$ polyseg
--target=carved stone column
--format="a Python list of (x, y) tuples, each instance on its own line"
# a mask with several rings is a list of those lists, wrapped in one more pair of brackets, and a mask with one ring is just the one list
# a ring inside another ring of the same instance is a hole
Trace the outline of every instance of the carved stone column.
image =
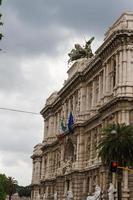
[(121, 121), (118, 122), (121, 123), (126, 123), (128, 125), (130, 121), (129, 116), (129, 111), (127, 110), (122, 110), (121, 113)]
[(127, 170), (123, 170), (123, 185), (122, 198), (124, 200), (128, 200), (129, 198), (129, 194), (128, 181), (128, 171)]
[(109, 81), (109, 66), (110, 64), (108, 60), (106, 67), (105, 66), (106, 71), (105, 69), (106, 73), (106, 76), (105, 74), (106, 78), (106, 84), (105, 82), (106, 89), (106, 93), (109, 93), (110, 91), (109, 84), (111, 84)]
[(100, 72), (99, 77), (99, 85), (98, 98), (98, 104), (100, 105), (102, 94), (102, 87), (101, 89), (102, 83), (102, 74)]
[(126, 48), (123, 48), (122, 61), (122, 66), (123, 78), (123, 82), (122, 80), (123, 84), (126, 84), (127, 78), (127, 55)]
[(48, 135), (48, 120), (44, 120), (44, 141), (45, 141)]
[(119, 55), (117, 51), (115, 58), (116, 62), (116, 84), (115, 84), (117, 87), (119, 80)]
[(76, 102), (75, 93), (72, 98), (73, 108), (73, 114), (75, 117), (76, 106)]
[(95, 105), (95, 80), (93, 80), (92, 85), (92, 109), (94, 109)]
[(81, 112), (82, 112), (86, 110), (85, 106), (86, 104), (86, 89), (87, 88), (83, 87), (79, 90), (81, 91), (81, 95), (80, 108)]
[(89, 88), (87, 84), (86, 89), (86, 109), (88, 112), (89, 108)]
[(42, 160), (41, 173), (41, 179), (43, 179), (45, 175), (45, 165), (44, 161), (45, 163), (44, 156), (42, 156)]
[(127, 83), (128, 85), (132, 85), (133, 81), (132, 74), (133, 74), (132, 63), (132, 54), (131, 56), (132, 51), (132, 47), (129, 46), (127, 50)]
[(106, 93), (106, 69), (104, 64), (103, 71), (103, 97), (105, 97)]
[(32, 167), (33, 165), (32, 172), (32, 183), (34, 183), (35, 179), (35, 161), (33, 159), (33, 163)]
[(41, 173), (40, 169), (41, 171), (41, 158), (38, 158), (36, 164), (36, 180), (39, 184), (40, 180), (40, 177)]
[(120, 51), (119, 54), (119, 84), (121, 85), (123, 80), (122, 77), (123, 73), (122, 72), (122, 51)]
[(93, 150), (93, 134), (91, 129), (90, 136), (90, 140), (91, 138), (90, 145), (90, 164), (92, 162)]

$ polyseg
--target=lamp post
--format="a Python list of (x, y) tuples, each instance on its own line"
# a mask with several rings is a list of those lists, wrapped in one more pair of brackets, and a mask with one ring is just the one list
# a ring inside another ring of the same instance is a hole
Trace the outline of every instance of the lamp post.
[[(117, 169), (117, 196), (118, 200), (121, 200), (121, 180), (120, 176), (119, 169)], [(115, 136), (117, 133), (118, 132), (114, 129), (112, 129), (111, 132), (111, 134)], [(117, 138), (116, 137), (116, 139), (117, 139)]]

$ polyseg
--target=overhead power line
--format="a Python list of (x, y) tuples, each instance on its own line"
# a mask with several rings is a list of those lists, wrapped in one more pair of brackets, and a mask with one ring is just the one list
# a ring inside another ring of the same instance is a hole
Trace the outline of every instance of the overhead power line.
[(0, 110), (10, 111), (15, 112), (25, 113), (29, 114), (40, 115), (40, 113), (32, 112), (23, 110), (15, 109), (8, 108), (2, 107), (0, 107)]

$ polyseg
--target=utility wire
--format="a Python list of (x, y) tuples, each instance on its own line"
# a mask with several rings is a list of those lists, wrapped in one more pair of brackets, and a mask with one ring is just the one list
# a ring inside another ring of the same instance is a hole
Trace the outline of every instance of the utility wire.
[(22, 110), (14, 109), (8, 108), (0, 107), (0, 110), (10, 111), (15, 112), (27, 113), (28, 114), (40, 115), (40, 113), (33, 112)]

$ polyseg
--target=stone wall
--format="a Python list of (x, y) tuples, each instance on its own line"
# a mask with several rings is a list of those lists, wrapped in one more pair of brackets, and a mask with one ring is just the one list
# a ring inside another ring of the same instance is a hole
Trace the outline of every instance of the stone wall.
[[(56, 191), (58, 195), (58, 200), (63, 200), (66, 196), (67, 191), (70, 190), (73, 192), (74, 200), (80, 200), (87, 197), (88, 192), (93, 194), (96, 183), (101, 186), (103, 198), (107, 200), (107, 190), (109, 186), (109, 181), (112, 181), (116, 187), (117, 185), (117, 178), (110, 176), (109, 171), (102, 166), (100, 158), (98, 156), (97, 146), (101, 137), (102, 128), (109, 123), (124, 123), (129, 124), (133, 122), (133, 39), (133, 13), (124, 13), (110, 29), (107, 33), (104, 43), (99, 48), (96, 52), (95, 56), (88, 60), (77, 60), (68, 71), (68, 77), (62, 89), (49, 97), (44, 108), (42, 109), (41, 113), (44, 119), (44, 135), (42, 143), (35, 146), (34, 151), (32, 156), (33, 162), (32, 191), (32, 200), (42, 199), (45, 195), (45, 200), (53, 200)], [(128, 173), (124, 173), (122, 183), (123, 200), (133, 199), (132, 186), (133, 179), (129, 177)], [(68, 115), (71, 111), (74, 117), (74, 132), (73, 134), (68, 131), (64, 133), (63, 138), (59, 138), (60, 130), (60, 122), (62, 118), (67, 125)]]

